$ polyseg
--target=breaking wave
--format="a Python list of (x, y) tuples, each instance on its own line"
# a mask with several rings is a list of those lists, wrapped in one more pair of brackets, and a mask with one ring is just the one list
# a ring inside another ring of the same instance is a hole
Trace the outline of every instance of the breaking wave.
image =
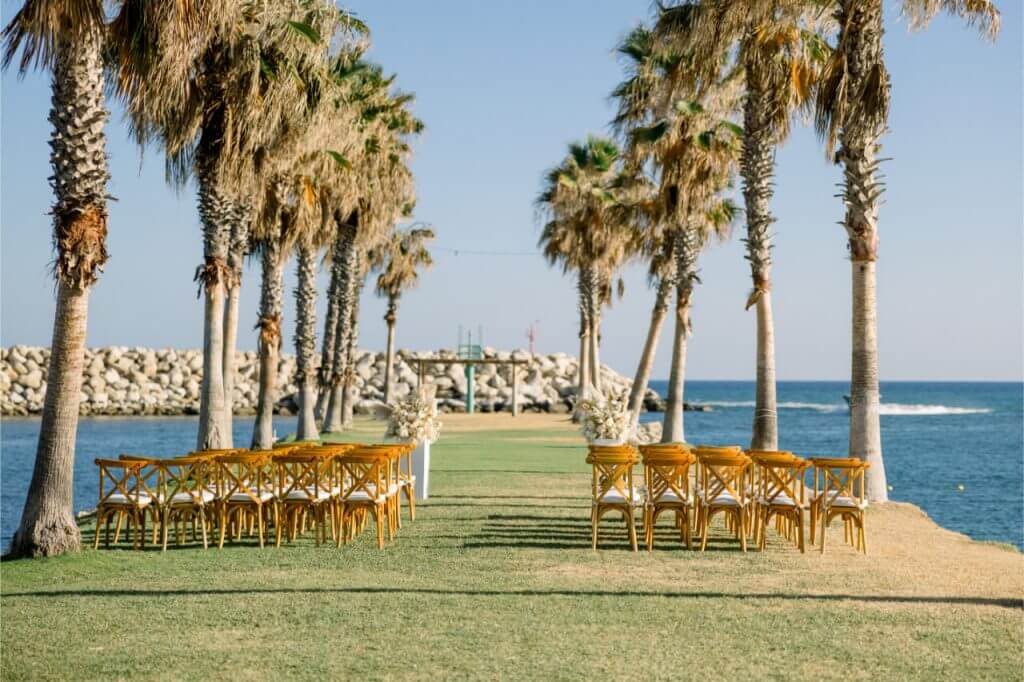
[[(950, 415), (981, 414), (993, 412), (988, 408), (964, 407), (955, 407), (942, 405), (916, 404), (882, 403), (879, 411), (880, 415), (893, 416), (927, 416)], [(822, 413), (846, 412), (847, 406), (843, 403), (830, 404), (809, 402), (787, 401), (778, 403), (778, 409), (811, 410)], [(696, 404), (727, 408), (751, 408), (755, 406), (755, 401), (697, 401)]]

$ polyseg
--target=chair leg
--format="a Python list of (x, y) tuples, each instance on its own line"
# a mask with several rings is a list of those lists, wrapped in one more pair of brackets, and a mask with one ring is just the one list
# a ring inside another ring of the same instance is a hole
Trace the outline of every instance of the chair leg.
[(415, 521), (416, 512), (415, 511), (415, 491), (411, 483), (407, 488), (407, 494), (408, 498), (409, 508), (410, 521)]
[(654, 525), (654, 509), (650, 507), (645, 507), (643, 520), (644, 530), (644, 536), (646, 547), (649, 552), (653, 551)]
[(200, 506), (198, 511), (199, 519), (199, 524), (200, 526), (204, 550), (208, 549), (207, 526), (205, 511), (205, 507)]
[(798, 536), (797, 535), (798, 546), (801, 553), (805, 553), (804, 519), (803, 509), (797, 509), (796, 514), (797, 522), (796, 524)]
[(823, 508), (822, 513), (820, 521), (821, 530), (820, 545), (820, 553), (824, 554), (825, 546), (825, 540), (827, 527), (828, 523), (828, 519), (827, 510)]
[(121, 529), (125, 514), (124, 510), (118, 510), (117, 515), (117, 521), (115, 527), (114, 537), (113, 542), (115, 545), (118, 543)]
[(102, 510), (98, 509), (97, 508), (94, 541), (94, 550), (98, 550), (100, 534), (100, 531), (102, 523)]
[(741, 509), (736, 511), (737, 521), (739, 527), (741, 550), (745, 553), (747, 552), (747, 520), (745, 510)]
[(342, 549), (340, 547), (349, 541), (345, 534), (346, 529), (345, 526), (345, 504), (341, 503), (338, 507), (338, 549)]
[(378, 549), (384, 549), (384, 531), (385, 533), (384, 525), (385, 525), (383, 516), (384, 512), (383, 507), (379, 505), (375, 507), (374, 515), (376, 520), (377, 532), (377, 543)]
[(865, 518), (862, 516), (860, 521), (860, 525), (859, 532), (861, 548), (862, 552), (866, 555), (867, 552), (866, 543)]
[(702, 506), (701, 513), (701, 544), (700, 551), (704, 552), (706, 550), (709, 522), (709, 510)]
[(597, 550), (599, 516), (598, 515), (598, 509), (595, 505), (592, 509), (591, 519), (592, 523), (592, 549)]
[(219, 524), (219, 536), (218, 549), (222, 549), (223, 547), (227, 530), (227, 522), (228, 524), (226, 505), (220, 505), (218, 510)]
[(638, 546), (635, 522), (632, 507), (627, 507), (626, 518), (628, 525), (629, 536), (632, 550), (634, 552), (638, 552)]

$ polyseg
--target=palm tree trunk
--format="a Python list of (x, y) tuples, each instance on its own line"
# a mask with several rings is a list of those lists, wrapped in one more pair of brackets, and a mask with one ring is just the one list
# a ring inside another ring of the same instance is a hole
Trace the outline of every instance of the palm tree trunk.
[(228, 263), (230, 275), (227, 279), (227, 298), (224, 322), (224, 340), (223, 361), (225, 406), (225, 447), (233, 447), (233, 434), (234, 388), (236, 373), (236, 355), (240, 292), (245, 254), (247, 250), (249, 229), (248, 212), (243, 202), (235, 202), (233, 206)]
[[(684, 420), (684, 393), (687, 341), (688, 309), (677, 302), (669, 383), (667, 393), (665, 413), (663, 421), (662, 442), (669, 443), (680, 443), (685, 442)], [(677, 290), (677, 301), (682, 299), (683, 295), (681, 291)]]
[(694, 284), (698, 281), (696, 263), (700, 245), (696, 230), (689, 226), (676, 230), (674, 252), (676, 264), (676, 315), (670, 377), (663, 427), (662, 442), (685, 442), (684, 419), (684, 393), (687, 341), (690, 331), (689, 311)]
[(600, 355), (600, 329), (602, 300), (601, 295), (602, 288), (600, 276), (595, 268), (591, 267), (587, 271), (590, 281), (588, 288), (589, 295), (588, 297), (590, 330), (589, 337), (591, 346), (590, 353), (590, 369), (591, 383), (594, 390), (598, 395), (602, 394), (602, 389)]
[(226, 448), (224, 374), (223, 367), (225, 282), (230, 276), (227, 261), (230, 232), (230, 206), (213, 170), (212, 152), (203, 139), (200, 143), (198, 166), (199, 211), (203, 228), (204, 248), (204, 264), (197, 268), (196, 279), (205, 293), (203, 349), (204, 349), (203, 374), (200, 396), (200, 408), (197, 450)]
[(356, 229), (353, 224), (339, 225), (341, 244), (339, 300), (338, 318), (334, 344), (334, 354), (331, 371), (331, 387), (324, 428), (324, 432), (339, 432), (343, 429), (342, 408), (344, 385), (345, 360), (347, 348), (346, 342), (350, 332), (351, 316), (351, 308), (358, 269), (358, 260), (355, 241)]
[(744, 134), (741, 168), (744, 183), (743, 192), (747, 222), (746, 257), (750, 264), (753, 288), (746, 305), (747, 309), (756, 305), (757, 333), (755, 405), (752, 431), (751, 448), (763, 450), (777, 450), (778, 442), (773, 320), (770, 293), (771, 244), (769, 230), (775, 220), (770, 211), (774, 170), (774, 151), (768, 106), (757, 63), (751, 60), (746, 66), (748, 92), (744, 107)]
[(387, 338), (384, 379), (384, 400), (385, 404), (390, 404), (392, 384), (392, 377), (394, 364), (395, 336), (395, 328), (397, 319), (398, 297), (389, 295), (387, 311), (384, 317), (387, 327)]
[(354, 406), (358, 399), (358, 389), (355, 385), (355, 366), (358, 349), (358, 320), (361, 297), (364, 281), (360, 274), (351, 306), (350, 332), (346, 340), (346, 365), (342, 406), (342, 422), (344, 428), (350, 428), (353, 422)]
[(778, 435), (773, 315), (771, 297), (771, 292), (766, 290), (761, 294), (756, 303), (757, 324), (755, 410), (751, 448), (762, 450), (778, 450)]
[(106, 187), (109, 177), (104, 128), (108, 116), (103, 99), (104, 85), (100, 35), (95, 33), (58, 44), (52, 77), (51, 122), (51, 185), (55, 192), (54, 219), (54, 242), (56, 246), (57, 297), (45, 398), (34, 467), (21, 517), (10, 548), (11, 556), (52, 556), (80, 549), (80, 533), (73, 517), (73, 477), (90, 289), (107, 258), (106, 245), (107, 224)]
[(629, 398), (628, 406), (631, 414), (631, 425), (634, 430), (638, 426), (640, 414), (643, 408), (643, 400), (646, 393), (663, 323), (668, 311), (669, 298), (672, 292), (672, 279), (663, 276), (659, 281), (657, 289), (649, 327), (643, 351), (636, 371)]
[(299, 391), (299, 412), (297, 430), (297, 440), (317, 440), (319, 436), (314, 409), (317, 376), (315, 364), (316, 354), (316, 250), (306, 245), (300, 245), (298, 249), (298, 282), (295, 290), (297, 317), (295, 340), (296, 348), (296, 381)]
[(578, 368), (578, 386), (577, 393), (578, 401), (588, 398), (591, 378), (590, 363), (590, 353), (591, 349), (590, 338), (591, 325), (590, 320), (590, 307), (587, 289), (588, 276), (581, 270), (578, 279), (580, 325), (579, 333), (580, 343), (580, 350)]
[[(839, 133), (840, 148), (837, 157), (844, 169), (843, 194), (846, 210), (844, 222), (852, 264), (852, 344), (849, 455), (870, 463), (867, 475), (867, 495), (871, 501), (882, 502), (888, 500), (886, 475), (882, 453), (879, 412), (880, 400), (877, 343), (876, 261), (878, 247), (877, 214), (882, 187), (877, 177), (879, 140), (886, 127), (887, 107), (883, 104), (872, 109), (848, 105), (849, 114)], [(841, 9), (844, 19), (840, 44), (845, 41), (849, 82), (847, 97), (863, 98), (869, 82), (883, 80), (873, 86), (876, 92), (889, 92), (882, 48), (882, 9), (880, 0), (856, 2), (845, 0)]]
[(260, 300), (258, 349), (260, 362), (259, 384), (256, 417), (251, 448), (255, 450), (267, 450), (272, 448), (274, 439), (273, 418), (277, 397), (277, 380), (281, 334), (281, 317), (283, 293), (283, 260), (279, 243), (272, 239), (261, 243), (262, 263), (261, 296)]
[(339, 309), (339, 296), (341, 281), (342, 238), (336, 238), (332, 247), (332, 258), (330, 280), (327, 296), (327, 304), (321, 352), (321, 362), (318, 371), (318, 393), (315, 411), (318, 419), (323, 420), (325, 416), (330, 390), (330, 381), (333, 365)]

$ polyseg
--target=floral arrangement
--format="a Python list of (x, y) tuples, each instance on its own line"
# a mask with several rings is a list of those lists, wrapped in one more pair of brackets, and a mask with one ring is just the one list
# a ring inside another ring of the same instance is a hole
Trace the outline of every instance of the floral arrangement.
[(426, 441), (433, 442), (439, 438), (442, 424), (436, 415), (434, 400), (420, 393), (412, 393), (405, 399), (397, 402), (392, 407), (387, 426), (386, 437), (399, 440), (419, 442)]
[(581, 418), (581, 432), (588, 442), (593, 442), (597, 440), (611, 440), (624, 442), (630, 438), (630, 427), (631, 421), (628, 406), (628, 392), (624, 392), (619, 395), (611, 393), (606, 396), (584, 399), (578, 404), (577, 409)]

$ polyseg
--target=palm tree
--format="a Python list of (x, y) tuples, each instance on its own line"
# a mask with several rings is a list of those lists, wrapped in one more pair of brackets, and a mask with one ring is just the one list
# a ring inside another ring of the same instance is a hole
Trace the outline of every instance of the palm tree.
[(659, 45), (670, 45), (675, 53), (693, 53), (695, 68), (710, 69), (704, 77), (715, 78), (720, 68), (718, 55), (731, 50), (738, 69), (742, 69), (744, 81), (743, 126), (743, 152), (740, 165), (747, 222), (746, 257), (750, 264), (753, 287), (746, 303), (747, 310), (756, 305), (757, 314), (756, 393), (751, 448), (774, 451), (778, 445), (773, 319), (771, 292), (771, 237), (769, 230), (775, 220), (770, 211), (773, 186), (775, 147), (786, 139), (793, 112), (808, 105), (819, 65), (827, 55), (827, 44), (816, 31), (822, 3), (799, 0), (703, 0), (696, 15), (696, 30), (691, 4), (668, 8), (660, 14), (653, 33)]
[[(653, 164), (657, 174), (658, 194), (653, 224), (664, 225), (670, 234), (675, 265), (676, 315), (668, 396), (662, 437), (665, 442), (684, 441), (683, 401), (687, 338), (690, 332), (689, 312), (694, 286), (698, 282), (697, 257), (714, 236), (724, 238), (737, 211), (730, 201), (720, 195), (730, 187), (738, 158), (742, 129), (730, 120), (736, 110), (738, 99), (735, 83), (717, 71), (711, 76), (693, 67), (693, 56), (668, 52), (633, 67), (640, 76), (626, 101), (621, 101), (617, 121), (628, 124), (629, 156), (641, 162)], [(698, 5), (688, 4), (679, 8), (678, 22), (689, 21), (692, 28), (696, 26)], [(724, 67), (725, 53), (710, 57)]]
[[(882, 0), (836, 0), (835, 20), (839, 28), (835, 49), (826, 65), (816, 95), (816, 121), (818, 132), (826, 140), (827, 154), (843, 167), (842, 195), (846, 210), (844, 222), (852, 268), (852, 356), (851, 369), (849, 455), (868, 462), (867, 493), (872, 501), (886, 501), (888, 497), (880, 434), (877, 338), (876, 264), (878, 253), (877, 213), (883, 188), (878, 176), (880, 139), (886, 128), (891, 86), (883, 55)], [(960, 17), (994, 39), (999, 29), (1000, 13), (989, 0), (904, 0), (903, 7), (914, 28), (923, 28), (940, 10)]]
[(585, 142), (575, 142), (569, 145), (569, 153), (563, 162), (546, 173), (541, 191), (536, 201), (539, 212), (548, 217), (538, 241), (545, 256), (552, 264), (561, 263), (564, 272), (576, 272), (580, 318), (580, 346), (578, 399), (588, 397), (591, 388), (600, 391), (599, 340), (602, 282), (611, 280), (613, 271), (624, 261), (630, 242), (612, 210), (619, 204), (615, 193), (627, 184), (620, 166), (620, 151), (612, 140), (590, 135)]
[(34, 469), (22, 515), (9, 552), (15, 556), (52, 556), (79, 549), (81, 536), (72, 514), (73, 469), (83, 367), (89, 295), (107, 258), (107, 184), (109, 177), (104, 128), (109, 115), (104, 105), (103, 42), (106, 28), (103, 2), (28, 0), (3, 31), (5, 70), (21, 50), (20, 71), (24, 74), (32, 65), (42, 65), (52, 72), (51, 143), (52, 186), (55, 196), (53, 210), (53, 238), (56, 254), (53, 270), (57, 285), (56, 306), (45, 397)]
[(355, 400), (354, 361), (358, 338), (358, 305), (365, 280), (367, 253), (392, 230), (395, 222), (411, 212), (414, 201), (412, 173), (406, 162), (411, 152), (409, 138), (423, 131), (423, 124), (411, 114), (409, 107), (414, 99), (412, 95), (391, 90), (396, 76), (385, 77), (380, 66), (359, 62), (352, 67), (350, 100), (356, 105), (361, 143), (355, 146), (344, 180), (331, 187), (333, 212), (339, 224), (338, 238), (341, 243), (333, 250), (333, 258), (340, 268), (337, 291), (338, 311), (333, 343), (333, 356), (330, 360), (330, 389), (324, 419), (324, 431), (340, 431), (350, 422)]
[(225, 276), (226, 298), (224, 321), (223, 378), (226, 405), (225, 414), (228, 420), (224, 427), (225, 447), (233, 447), (231, 418), (233, 414), (234, 396), (234, 383), (236, 371), (236, 355), (239, 306), (244, 260), (250, 248), (251, 205), (247, 201), (235, 200), (231, 214), (230, 239), (227, 262), (229, 274)]
[(370, 266), (379, 272), (376, 284), (376, 295), (387, 299), (387, 309), (384, 317), (387, 327), (387, 344), (384, 383), (384, 403), (390, 403), (394, 355), (394, 334), (400, 300), (403, 293), (415, 287), (418, 282), (419, 272), (432, 266), (433, 260), (427, 248), (427, 242), (435, 237), (434, 230), (427, 228), (411, 228), (404, 231), (396, 231), (386, 241), (370, 252)]
[[(668, 312), (671, 296), (675, 288), (675, 261), (673, 250), (675, 239), (664, 229), (663, 202), (659, 201), (657, 191), (651, 191), (629, 205), (630, 219), (636, 222), (641, 239), (641, 254), (649, 261), (648, 280), (655, 288), (655, 298), (647, 334), (630, 392), (628, 404), (633, 428), (637, 428), (663, 324)], [(631, 31), (616, 49), (625, 63), (627, 78), (615, 88), (611, 96), (618, 103), (618, 110), (612, 122), (613, 129), (626, 139), (629, 162), (634, 165), (643, 162), (635, 157), (640, 150), (631, 143), (633, 130), (648, 124), (655, 117), (652, 108), (654, 98), (659, 96), (665, 74), (674, 68), (680, 59), (678, 54), (666, 49), (655, 50), (652, 32), (644, 26), (638, 26)]]
[[(233, 198), (252, 191), (252, 168), (256, 153), (299, 110), (305, 109), (317, 91), (308, 78), (321, 70), (325, 50), (339, 23), (347, 30), (363, 28), (323, 0), (293, 0), (271, 3), (230, 3), (208, 0), (197, 3), (154, 3), (143, 10), (135, 3), (125, 3), (115, 22), (119, 91), (124, 99), (132, 128), (141, 144), (156, 138), (166, 151), (169, 175), (180, 184), (192, 174), (197, 180), (200, 218), (203, 225), (204, 259), (195, 276), (205, 294), (203, 383), (201, 391), (198, 448), (224, 447), (230, 422), (223, 382), (225, 282), (230, 278), (228, 259)], [(184, 6), (196, 10), (196, 19), (183, 27), (176, 18)]]

